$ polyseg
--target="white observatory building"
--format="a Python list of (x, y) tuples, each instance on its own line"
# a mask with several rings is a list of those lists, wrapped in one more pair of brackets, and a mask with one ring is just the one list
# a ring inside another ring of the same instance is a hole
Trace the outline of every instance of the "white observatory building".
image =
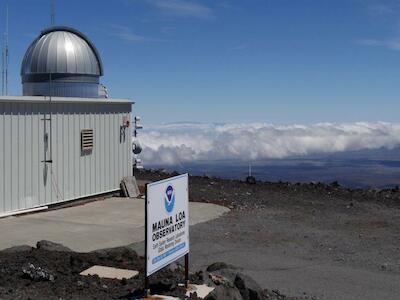
[(62, 202), (120, 190), (120, 180), (125, 176), (132, 176), (132, 132), (131, 125), (132, 101), (125, 99), (115, 99), (107, 98), (107, 92), (100, 83), (100, 78), (103, 74), (103, 65), (99, 54), (93, 43), (82, 33), (72, 28), (56, 26), (42, 31), (29, 47), (22, 62), (21, 73), (23, 96), (0, 96), (0, 216), (10, 215)]

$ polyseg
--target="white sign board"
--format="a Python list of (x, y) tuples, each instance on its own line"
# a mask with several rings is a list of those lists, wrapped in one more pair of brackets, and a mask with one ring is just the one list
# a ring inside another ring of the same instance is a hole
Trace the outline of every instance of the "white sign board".
[(188, 184), (188, 174), (181, 175), (152, 183), (147, 185), (146, 202), (147, 241), (146, 245), (147, 261), (146, 276), (150, 275), (185, 255), (189, 252), (189, 207)]

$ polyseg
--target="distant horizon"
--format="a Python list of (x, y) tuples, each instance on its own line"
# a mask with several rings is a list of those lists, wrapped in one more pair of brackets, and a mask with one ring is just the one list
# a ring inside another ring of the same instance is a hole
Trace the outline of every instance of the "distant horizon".
[[(395, 160), (357, 159), (343, 158), (339, 159), (309, 158), (299, 158), (273, 159), (261, 161), (251, 161), (252, 174), (258, 181), (301, 183), (319, 183), (330, 184), (334, 182), (339, 184), (347, 188), (395, 188), (400, 186), (400, 158)], [(244, 161), (225, 162), (219, 161), (208, 162), (203, 161), (193, 163), (187, 162), (175, 165), (148, 165), (144, 164), (143, 167), (148, 170), (160, 170), (170, 172), (187, 173), (197, 176), (204, 176), (228, 179), (245, 180), (249, 174), (248, 169), (249, 163)]]

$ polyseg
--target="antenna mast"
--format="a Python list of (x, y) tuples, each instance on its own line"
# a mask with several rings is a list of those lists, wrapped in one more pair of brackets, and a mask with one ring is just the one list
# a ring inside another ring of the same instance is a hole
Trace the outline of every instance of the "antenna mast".
[(9, 56), (8, 37), (9, 31), (9, 19), (8, 6), (7, 4), (6, 11), (6, 22), (5, 41), (5, 95), (8, 95), (8, 74)]
[(55, 4), (55, 0), (52, 0), (51, 5), (51, 26), (54, 26), (55, 24), (55, 19), (56, 11)]
[(4, 97), (5, 89), (5, 40), (3, 35), (2, 44), (2, 94)]
[(8, 69), (9, 59), (8, 38), (8, 4), (6, 7), (6, 28), (3, 34), (3, 39), (2, 60), (2, 95), (8, 95)]

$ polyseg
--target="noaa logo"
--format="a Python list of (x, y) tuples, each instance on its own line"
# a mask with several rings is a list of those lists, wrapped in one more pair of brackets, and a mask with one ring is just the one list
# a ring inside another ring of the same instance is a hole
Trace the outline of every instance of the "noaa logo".
[(173, 211), (175, 200), (175, 193), (173, 188), (170, 184), (166, 189), (164, 199), (165, 208), (168, 213), (170, 213)]

